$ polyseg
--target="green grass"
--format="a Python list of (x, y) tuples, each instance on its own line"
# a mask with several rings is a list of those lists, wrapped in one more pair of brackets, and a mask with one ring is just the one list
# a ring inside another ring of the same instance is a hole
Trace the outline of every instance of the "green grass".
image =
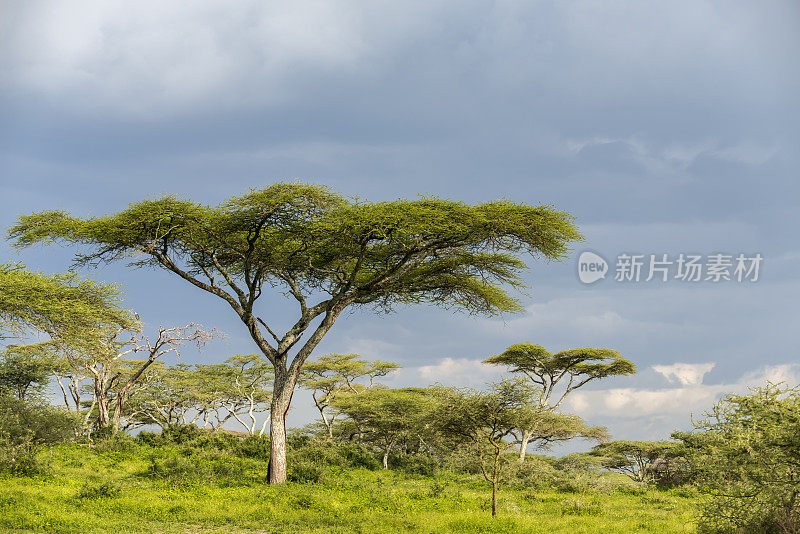
[(274, 488), (251, 476), (238, 482), (223, 476), (211, 481), (148, 477), (153, 449), (98, 453), (71, 445), (50, 449), (51, 471), (47, 477), (7, 477), (0, 480), (0, 530), (4, 532), (114, 532), (210, 532), (229, 533), (252, 532), (388, 533), (401, 532), (436, 533), (554, 533), (694, 532), (695, 496), (683, 490), (635, 492), (577, 493), (519, 487), (501, 490), (498, 518), (490, 517), (488, 486), (475, 478), (450, 474), (438, 478), (362, 469), (331, 469), (320, 483), (288, 483)]

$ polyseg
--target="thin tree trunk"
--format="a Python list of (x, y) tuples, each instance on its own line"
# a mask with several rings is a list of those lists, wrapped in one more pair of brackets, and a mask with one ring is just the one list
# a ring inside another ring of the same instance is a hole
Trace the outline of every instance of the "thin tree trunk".
[(497, 514), (497, 504), (498, 484), (500, 464), (500, 457), (501, 451), (499, 447), (497, 447), (494, 459), (493, 469), (492, 486), (493, 491), (492, 496), (492, 517), (495, 517)]
[(532, 435), (530, 431), (523, 430), (520, 448), (519, 457), (519, 463), (524, 463), (526, 455), (527, 449), (528, 444)]
[(62, 383), (62, 381), (61, 383), (62, 378), (59, 374), (55, 373), (53, 374), (57, 377), (57, 381), (63, 394), (63, 396), (67, 410), (71, 412), (71, 407), (69, 403), (68, 397), (66, 389)]
[(388, 458), (391, 450), (395, 443), (396, 439), (392, 439), (390, 443), (388, 443), (386, 448), (384, 452), (383, 461), (383, 468), (384, 470), (388, 470)]
[(497, 502), (498, 504), (497, 497), (497, 481), (496, 479), (491, 483), (493, 484), (492, 503), (492, 517), (496, 517), (497, 513)]

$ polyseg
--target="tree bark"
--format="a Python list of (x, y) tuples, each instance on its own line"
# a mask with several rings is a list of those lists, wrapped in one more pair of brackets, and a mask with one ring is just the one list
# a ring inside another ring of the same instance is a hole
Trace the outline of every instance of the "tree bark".
[(493, 488), (492, 499), (492, 517), (496, 517), (497, 513), (497, 481), (496, 479), (492, 481)]
[(278, 484), (287, 481), (287, 465), (286, 420), (296, 380), (292, 378), (288, 372), (280, 369), (276, 369), (270, 413), (270, 457), (268, 479), (270, 484)]
[(519, 463), (524, 463), (526, 455), (528, 443), (529, 443), (532, 433), (523, 429), (520, 448), (519, 457)]

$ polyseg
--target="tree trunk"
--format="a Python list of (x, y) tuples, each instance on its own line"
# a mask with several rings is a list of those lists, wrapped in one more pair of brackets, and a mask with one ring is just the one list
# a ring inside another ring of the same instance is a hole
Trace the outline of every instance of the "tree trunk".
[(97, 400), (98, 416), (98, 428), (106, 428), (109, 424), (109, 417), (106, 392), (102, 385), (95, 385), (95, 399)]
[(493, 489), (492, 496), (492, 517), (495, 517), (497, 514), (497, 489), (498, 484), (497, 483), (497, 479), (495, 478), (492, 482)]
[(277, 484), (287, 482), (287, 465), (286, 420), (296, 379), (292, 379), (287, 371), (276, 370), (270, 414), (270, 455), (268, 479), (270, 484)]
[(497, 446), (495, 453), (493, 465), (492, 482), (492, 517), (495, 517), (497, 513), (497, 502), (498, 486), (500, 471), (500, 461), (501, 449)]
[(527, 447), (531, 437), (531, 432), (523, 430), (520, 448), (519, 457), (519, 463), (524, 463), (527, 451)]

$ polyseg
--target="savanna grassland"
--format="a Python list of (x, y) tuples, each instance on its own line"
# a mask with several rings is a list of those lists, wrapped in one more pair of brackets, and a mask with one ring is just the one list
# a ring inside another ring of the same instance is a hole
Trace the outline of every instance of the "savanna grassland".
[(636, 485), (621, 476), (608, 473), (589, 482), (578, 476), (549, 483), (531, 483), (537, 473), (511, 474), (500, 494), (498, 518), (490, 515), (490, 487), (477, 475), (453, 471), (422, 474), (412, 465), (385, 471), (357, 450), (345, 451), (351, 465), (343, 466), (320, 456), (319, 449), (301, 459), (297, 450), (290, 483), (274, 486), (264, 483), (267, 461), (224, 452), (128, 443), (124, 446), (90, 448), (74, 445), (55, 446), (40, 453), (41, 473), (31, 476), (5, 476), (0, 483), (0, 529), (4, 532), (232, 532), (302, 532), (369, 533), (418, 532), (422, 533), (463, 532), (593, 533), (602, 532), (695, 532), (697, 493), (686, 488), (664, 489)]

